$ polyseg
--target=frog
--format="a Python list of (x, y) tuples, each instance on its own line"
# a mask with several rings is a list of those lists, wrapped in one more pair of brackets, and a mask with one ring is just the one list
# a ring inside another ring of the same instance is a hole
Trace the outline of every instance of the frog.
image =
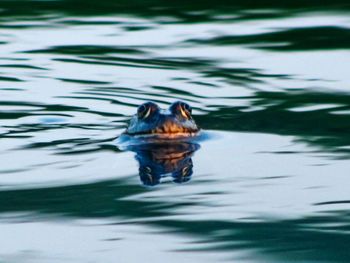
[(176, 101), (170, 105), (167, 109), (162, 109), (154, 102), (148, 101), (138, 106), (136, 113), (131, 118), (127, 127), (117, 139), (118, 148), (136, 153), (135, 158), (139, 164), (139, 174), (142, 184), (146, 186), (153, 186), (158, 185), (163, 178), (170, 176), (173, 182), (181, 184), (190, 181), (193, 171), (192, 155), (200, 148), (199, 141), (201, 133), (201, 129), (195, 121), (192, 115), (192, 108), (186, 102), (180, 101)]

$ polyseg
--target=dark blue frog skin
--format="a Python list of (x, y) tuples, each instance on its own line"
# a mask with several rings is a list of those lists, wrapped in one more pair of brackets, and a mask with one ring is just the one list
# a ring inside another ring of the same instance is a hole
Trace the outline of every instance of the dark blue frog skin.
[(139, 106), (137, 112), (132, 118), (128, 127), (124, 133), (126, 135), (132, 136), (135, 138), (144, 138), (160, 140), (167, 140), (193, 137), (199, 134), (200, 129), (193, 119), (191, 114), (192, 110), (189, 105), (181, 101), (177, 101), (170, 106), (167, 110), (160, 109), (158, 105), (152, 102), (145, 103)]
[(197, 140), (200, 138), (200, 129), (195, 122), (191, 114), (192, 111), (189, 105), (181, 101), (177, 101), (170, 105), (168, 109), (164, 110), (160, 109), (158, 105), (152, 102), (147, 102), (139, 106), (136, 113), (131, 119), (129, 125), (117, 140), (118, 149), (132, 151), (136, 153), (135, 158), (139, 164), (139, 174), (141, 182), (146, 186), (154, 186), (160, 183), (164, 177), (172, 178), (172, 182), (179, 183), (189, 182), (193, 173), (193, 163), (191, 157), (200, 147)]

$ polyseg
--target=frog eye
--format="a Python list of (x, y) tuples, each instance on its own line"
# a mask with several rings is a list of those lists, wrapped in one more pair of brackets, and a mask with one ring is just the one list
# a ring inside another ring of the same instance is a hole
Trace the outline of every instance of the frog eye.
[(188, 104), (183, 102), (182, 105), (182, 107), (183, 109), (191, 114), (192, 112), (192, 108), (191, 108), (189, 104), (188, 106)]
[(152, 102), (148, 102), (139, 106), (137, 111), (137, 115), (139, 119), (146, 119), (150, 117), (155, 113), (159, 111), (159, 109), (158, 105)]
[(181, 116), (186, 119), (191, 119), (192, 108), (186, 103), (181, 101), (180, 101), (173, 103), (170, 107), (170, 111), (174, 114), (176, 115), (177, 114)]

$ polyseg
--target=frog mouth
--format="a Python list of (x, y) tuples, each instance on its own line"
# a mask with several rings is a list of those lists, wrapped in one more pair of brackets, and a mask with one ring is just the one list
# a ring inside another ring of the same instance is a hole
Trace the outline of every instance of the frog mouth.
[(183, 127), (176, 125), (170, 123), (170, 124), (163, 125), (155, 129), (151, 130), (150, 134), (166, 134), (170, 135), (183, 134), (189, 134), (198, 132), (198, 129), (189, 128)]
[(183, 127), (173, 126), (165, 125), (167, 126), (163, 126), (147, 131), (145, 131), (133, 133), (127, 133), (130, 135), (144, 137), (149, 137), (168, 138), (189, 137), (192, 137), (198, 134), (199, 130), (200, 129), (192, 129)]
[(165, 139), (177, 138), (192, 137), (196, 135), (200, 130), (197, 125), (193, 125), (192, 123), (188, 123), (184, 125), (179, 124), (176, 120), (166, 119), (161, 120), (157, 122), (154, 126), (149, 129), (141, 130), (132, 132), (128, 131), (126, 132), (128, 135), (140, 137), (151, 137)]
[(197, 133), (198, 135), (199, 130), (192, 130), (174, 131), (170, 132), (162, 131), (157, 130), (159, 129), (154, 129), (156, 130), (153, 130), (146, 132), (129, 133), (129, 135), (135, 136), (148, 137), (153, 137), (168, 138), (187, 137), (191, 137), (196, 135)]

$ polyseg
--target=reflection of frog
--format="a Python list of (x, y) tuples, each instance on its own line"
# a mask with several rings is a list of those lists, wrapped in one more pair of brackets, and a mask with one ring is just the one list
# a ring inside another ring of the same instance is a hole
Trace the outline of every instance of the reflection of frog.
[(158, 184), (159, 184), (161, 178), (171, 174), (174, 182), (181, 183), (189, 181), (193, 172), (193, 165), (191, 157), (196, 150), (199, 149), (199, 145), (191, 143), (174, 143), (172, 144), (152, 144), (142, 147), (133, 147), (129, 150), (136, 151), (136, 159), (139, 163), (139, 172), (140, 178), (144, 185), (152, 186)]
[(199, 145), (194, 138), (198, 137), (200, 130), (191, 116), (191, 109), (189, 105), (183, 102), (179, 101), (172, 104), (168, 110), (161, 110), (156, 103), (149, 102), (145, 103), (138, 107), (137, 114), (131, 118), (129, 126), (126, 130), (118, 139), (119, 148), (136, 152), (136, 158), (140, 165), (139, 172), (141, 181), (146, 185), (155, 185), (159, 183), (161, 178), (167, 175), (171, 174), (174, 182), (181, 183), (190, 180), (192, 173), (193, 164), (191, 158), (194, 152), (199, 149)]

